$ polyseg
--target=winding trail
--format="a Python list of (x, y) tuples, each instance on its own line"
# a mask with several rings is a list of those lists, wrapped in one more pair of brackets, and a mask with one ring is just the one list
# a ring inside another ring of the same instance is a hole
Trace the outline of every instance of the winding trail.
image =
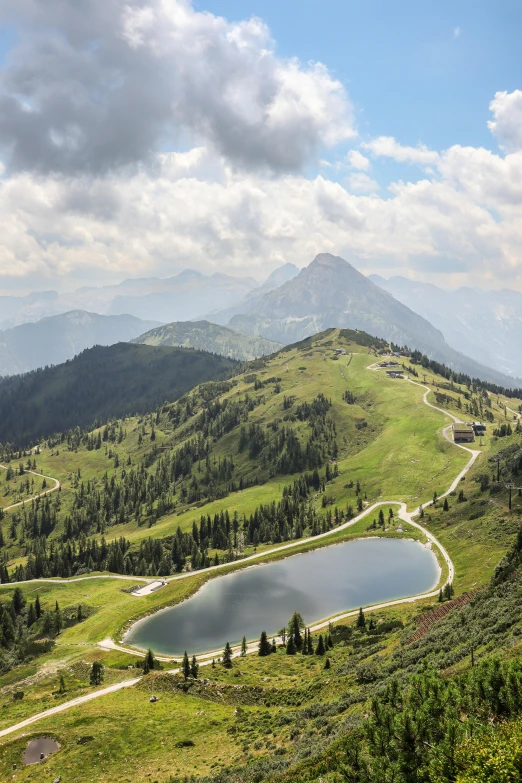
[[(61, 487), (61, 483), (58, 479), (51, 477), (45, 475), (32, 470), (24, 469), (24, 475), (28, 473), (50, 481), (54, 482), (54, 486), (49, 489), (35, 495), (26, 499), (10, 505), (2, 509), (4, 513), (9, 511), (14, 508), (21, 506), (39, 498), (50, 494), (60, 489)], [(0, 464), (0, 469), (3, 469), (7, 470), (9, 466)]]
[[(313, 537), (302, 539), (249, 556), (236, 562), (241, 565), (264, 558), (269, 555), (286, 551), (333, 535), (352, 526), (381, 506), (399, 506), (398, 514), (399, 518), (421, 531), (430, 543), (438, 549), (448, 569), (446, 584), (453, 581), (455, 573), (454, 565), (447, 551), (431, 532), (413, 519), (421, 513), (421, 505), (409, 513), (405, 502), (391, 500), (377, 502), (366, 508), (354, 518), (331, 530)], [(56, 706), (0, 731), (0, 737), (6, 736), (22, 729), (42, 719), (119, 690), (135, 685), (142, 678), (134, 678), (101, 689)], [(481, 452), (453, 442), (449, 434), (450, 425), (442, 429), (444, 437), (454, 445), (470, 454), (470, 458), (465, 466), (455, 478), (447, 491), (438, 496), (439, 500), (447, 496), (457, 488), (461, 480), (473, 465)], [(439, 585), (432, 591), (365, 607), (365, 611), (374, 611), (437, 596), (440, 588)], [(75, 579), (37, 579), (24, 582), (51, 582), (57, 584), (104, 578), (149, 582), (153, 579), (111, 574), (94, 576), (79, 577)], [(428, 386), (405, 377), (402, 382), (410, 383), (425, 390), (423, 397), (424, 404), (452, 419), (454, 423), (463, 423), (457, 416), (428, 402), (427, 397), (431, 390)], [(144, 657), (144, 652), (117, 643), (111, 638), (107, 638), (97, 644), (101, 648), (107, 650), (116, 650), (140, 657)], [(359, 609), (346, 612), (330, 618), (311, 627), (314, 632), (325, 627), (331, 622), (335, 622), (358, 615)], [(222, 651), (215, 651), (197, 656), (201, 666), (211, 665), (212, 659), (221, 656)], [(170, 582), (192, 577), (199, 572), (190, 572), (169, 577), (164, 580)], [(201, 572), (205, 574), (230, 567), (230, 562), (208, 568)], [(257, 642), (247, 645), (247, 652), (252, 653), (257, 651)], [(374, 372), (382, 369), (375, 363), (366, 368)], [(170, 662), (176, 659), (160, 656), (156, 656), (159, 661)], [(233, 658), (240, 654), (240, 646), (233, 648)], [(52, 479), (57, 485), (44, 494), (54, 491), (61, 485), (56, 479)], [(178, 673), (179, 669), (170, 670), (171, 675)], [(423, 508), (429, 507), (434, 501), (430, 501)], [(0, 586), (12, 586), (14, 583)]]

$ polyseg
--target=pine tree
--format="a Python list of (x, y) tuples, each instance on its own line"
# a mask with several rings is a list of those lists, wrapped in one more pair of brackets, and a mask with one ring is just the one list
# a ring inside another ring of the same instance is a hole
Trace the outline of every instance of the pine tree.
[(449, 510), (449, 506), (447, 498), (444, 499), (443, 509), (444, 511), (448, 511)]
[(77, 608), (77, 622), (81, 622), (83, 619), (83, 615), (82, 606), (80, 603)]
[(241, 647), (241, 657), (245, 657), (247, 653), (247, 647), (246, 636), (243, 636)]
[(20, 587), (16, 587), (13, 594), (12, 601), (13, 610), (16, 615), (19, 615), (22, 611), (24, 607), (26, 602), (22, 591)]
[(66, 692), (66, 688), (65, 681), (63, 674), (60, 674), (59, 681), (59, 692), (60, 694), (64, 694)]
[(190, 665), (189, 658), (187, 652), (185, 650), (182, 665), (182, 673), (184, 677), (186, 681), (190, 675)]
[(331, 667), (330, 659), (327, 657), (325, 661), (324, 669), (330, 669)]
[(155, 665), (155, 661), (153, 653), (151, 649), (149, 648), (145, 658), (148, 664), (148, 667), (149, 671), (154, 669)]
[(439, 591), (438, 602), (443, 602), (443, 594), (442, 587)]
[(294, 611), (288, 625), (288, 635), (293, 636), (294, 644), (297, 649), (301, 649), (302, 643), (302, 639), (301, 630), (304, 626), (304, 622), (301, 614), (296, 611)]
[(90, 676), (90, 684), (94, 686), (100, 685), (103, 680), (103, 665), (98, 661), (94, 661), (91, 667)]
[(356, 627), (359, 629), (365, 629), (366, 625), (366, 622), (364, 614), (362, 607), (361, 607), (359, 611), (359, 612), (356, 623)]
[(293, 635), (288, 636), (288, 641), (286, 647), (286, 654), (289, 655), (295, 655), (296, 653), (296, 647)]
[(33, 603), (31, 603), (29, 607), (28, 613), (27, 616), (27, 627), (29, 628), (34, 624), (36, 620), (36, 616), (35, 609)]
[(231, 647), (228, 641), (227, 642), (224, 649), (223, 655), (223, 659), (222, 663), (225, 668), (232, 668), (232, 652)]
[(323, 656), (325, 653), (325, 647), (324, 643), (323, 636), (324, 635), (320, 634), (318, 640), (318, 641), (315, 652), (316, 655)]
[(262, 657), (269, 655), (271, 652), (271, 646), (268, 640), (267, 636), (266, 631), (262, 631), (258, 647), (258, 655)]
[(310, 630), (308, 628), (308, 635), (307, 650), (307, 654), (312, 656), (313, 652), (313, 646), (311, 634)]
[(143, 674), (146, 675), (150, 672), (150, 667), (149, 663), (148, 656), (146, 655), (143, 662)]
[(328, 633), (327, 640), (327, 646), (329, 649), (333, 649), (334, 646), (333, 641), (331, 634), (332, 633)]
[(271, 653), (276, 653), (277, 651), (277, 647), (276, 643), (275, 638), (272, 640), (271, 649)]
[(193, 678), (196, 679), (198, 678), (199, 669), (199, 665), (197, 662), (196, 656), (193, 656), (192, 659), (190, 667), (190, 673)]

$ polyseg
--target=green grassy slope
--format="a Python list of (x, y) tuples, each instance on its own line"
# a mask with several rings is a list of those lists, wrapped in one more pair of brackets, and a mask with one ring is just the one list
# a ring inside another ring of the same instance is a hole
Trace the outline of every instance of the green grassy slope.
[(247, 361), (276, 352), (281, 348), (281, 344), (262, 337), (254, 337), (241, 334), (226, 327), (217, 325), (207, 321), (177, 322), (156, 327), (131, 341), (136, 344), (144, 344), (154, 346), (178, 346), (199, 349), (242, 361)]
[[(496, 438), (492, 431), (508, 420), (505, 402), (515, 410), (520, 402), (482, 396), (427, 371), (426, 384), (445, 397), (437, 403), (466, 420), (492, 416), (477, 462), (445, 505), (426, 508), (422, 523), (442, 541), (456, 565), (455, 593), (483, 588), (462, 613), (454, 609), (419, 641), (409, 644), (420, 616), (440, 608), (439, 602), (427, 600), (375, 613), (376, 628), (359, 632), (349, 620), (332, 629), (331, 668), (325, 672), (323, 656), (287, 656), (283, 649), (265, 659), (254, 656), (236, 660), (231, 670), (207, 667), (200, 674), (209, 681), (187, 686), (174, 674), (148, 674), (139, 686), (44, 720), (28, 730), (30, 736), (49, 733), (58, 738), (63, 749), (42, 766), (49, 778), (70, 773), (81, 783), (96, 780), (178, 782), (193, 774), (196, 780), (241, 783), (254, 780), (340, 783), (350, 762), (350, 743), (361, 740), (361, 758), (368, 760), (368, 777), (347, 778), (370, 783), (387, 779), (376, 769), (364, 728), (372, 710), (370, 701), (396, 678), (405, 693), (413, 676), (423, 676), (426, 660), (442, 674), (441, 689), (456, 676), (465, 679), (470, 668), (472, 644), (477, 665), (496, 652), (511, 661), (519, 655), (522, 622), (519, 609), (520, 571), (516, 558), (501, 581), (486, 587), (516, 536), (522, 516), (522, 498), (515, 491), (510, 511), (505, 481), (521, 484), (520, 432)], [(300, 474), (274, 472), (281, 454), (271, 455), (270, 446), (284, 427), (292, 429), (303, 450), (315, 428), (323, 453), (319, 476), (326, 483), (308, 495), (305, 504), (320, 517), (381, 499), (405, 501), (411, 509), (446, 489), (469, 457), (440, 436), (448, 417), (422, 404), (424, 389), (367, 369), (377, 359), (364, 336), (332, 330), (257, 363), (227, 383), (207, 383), (151, 415), (123, 420), (100, 430), (43, 443), (35, 457), (38, 469), (63, 481), (62, 493), (55, 494), (56, 524), (48, 536), (48, 546), (58, 546), (66, 533), (66, 518), (77, 514), (82, 485), (94, 485), (102, 498), (104, 481), (123, 482), (123, 474), (143, 464), (148, 477), (155, 477), (161, 460), (174, 457), (208, 424), (210, 483), (206, 481), (206, 457), (191, 462), (189, 472), (168, 485), (173, 507), (160, 509), (160, 497), (140, 514), (111, 512), (103, 535), (109, 540), (124, 535), (132, 552), (150, 537), (168, 543), (179, 525), (188, 534), (202, 514), (237, 513), (240, 521), (261, 505), (282, 500), (283, 492)], [(137, 617), (190, 596), (212, 574), (201, 570), (141, 600), (126, 592), (134, 584), (107, 578), (62, 584), (33, 583), (22, 586), (28, 602), (39, 596), (43, 608), (53, 612), (57, 600), (63, 613), (74, 616), (80, 603), (86, 616), (63, 629), (48, 652), (0, 676), (1, 729), (48, 706), (89, 692), (88, 666), (97, 659), (106, 666), (106, 685), (134, 675), (136, 659), (126, 653), (102, 650), (97, 643), (110, 635), (117, 638), (123, 627)], [(10, 530), (14, 515), (10, 512), (1, 525), (10, 566), (24, 562), (31, 547), (20, 520), (14, 537)], [(458, 750), (470, 763), (460, 730), (466, 715), (472, 719), (476, 738), (489, 730), (481, 715), (496, 715), (489, 706), (480, 713), (476, 696), (460, 709), (456, 738)], [(332, 402), (323, 419), (335, 423), (336, 455), (331, 456), (320, 418), (301, 418), (304, 403), (311, 405), (321, 392)], [(27, 738), (20, 733), (2, 741), (0, 773), (7, 775), (19, 759)], [(241, 428), (253, 425), (266, 437), (259, 452), (251, 457), (248, 446), (240, 450)], [(371, 515), (331, 541), (356, 535), (384, 535)], [(240, 420), (228, 429), (224, 413), (237, 403)], [(218, 469), (225, 459), (233, 459), (232, 475), (224, 479)], [(455, 783), (440, 775), (423, 777), (426, 783)], [(3, 586), (0, 601), (10, 600), (15, 588)], [(17, 780), (33, 780), (31, 768), (19, 771)], [(66, 694), (57, 693), (59, 674), (65, 676)], [(88, 534), (99, 541), (103, 534), (93, 526)], [(472, 687), (462, 679), (459, 699)], [(161, 697), (157, 705), (149, 703), (151, 692)], [(28, 456), (11, 455), (16, 466)], [(12, 698), (16, 690), (25, 692), (22, 701)], [(260, 551), (278, 542), (259, 542)], [(196, 483), (201, 497), (189, 497)], [(254, 551), (248, 540), (242, 554)], [(241, 568), (240, 558), (226, 568)], [(175, 747), (188, 739), (194, 746)], [(396, 773), (395, 781), (410, 783)], [(387, 534), (397, 535), (392, 524)]]

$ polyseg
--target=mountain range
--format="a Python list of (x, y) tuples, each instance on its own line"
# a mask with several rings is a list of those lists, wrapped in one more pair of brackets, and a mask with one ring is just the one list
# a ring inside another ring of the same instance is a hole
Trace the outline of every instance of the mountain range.
[(392, 342), (421, 350), (426, 355), (473, 377), (479, 377), (502, 386), (520, 385), (522, 362), (517, 350), (522, 336), (522, 294), (511, 291), (486, 292), (463, 288), (451, 293), (431, 285), (396, 277), (387, 280), (375, 275), (367, 277), (357, 270), (360, 260), (350, 255), (351, 262), (324, 252), (301, 270), (289, 262), (276, 269), (261, 286), (253, 278), (216, 274), (208, 276), (189, 269), (168, 279), (127, 280), (116, 286), (84, 288), (70, 294), (47, 292), (22, 297), (0, 297), (0, 324), (37, 320), (43, 313), (75, 302), (73, 312), (40, 320), (31, 330), (28, 324), (0, 332), (0, 374), (11, 374), (71, 358), (79, 351), (97, 344), (112, 344), (121, 339), (156, 345), (182, 345), (244, 360), (275, 351), (277, 344), (289, 344), (331, 327), (361, 329)]
[(319, 255), (296, 276), (279, 287), (252, 301), (242, 314), (234, 315), (228, 322), (229, 327), (244, 334), (260, 335), (285, 344), (292, 343), (330, 327), (359, 329), (397, 344), (419, 349), (428, 356), (458, 371), (504, 386), (513, 385), (513, 378), (472, 359), (457, 351), (446, 342), (442, 332), (423, 317), (402, 303), (358, 271), (344, 259), (327, 253)]
[(370, 279), (377, 285), (391, 294), (399, 301), (428, 320), (441, 331), (449, 344), (470, 357), (503, 373), (515, 376), (522, 376), (522, 356), (520, 350), (522, 343), (522, 293), (510, 290), (488, 291), (466, 288), (448, 291), (431, 284), (422, 283), (402, 277), (383, 278), (377, 275), (370, 275)]
[(159, 322), (169, 322), (200, 317), (209, 310), (224, 309), (241, 300), (259, 285), (252, 277), (236, 277), (220, 273), (205, 275), (197, 271), (189, 269), (167, 279), (156, 278), (128, 279), (117, 285), (98, 287), (84, 287), (68, 293), (59, 293), (55, 291), (36, 292), (23, 297), (11, 296), (0, 296), (0, 328), (5, 329), (28, 322), (35, 322), (45, 317), (64, 313), (73, 310), (83, 310), (104, 315), (130, 314), (136, 317)]
[(144, 321), (130, 315), (107, 316), (75, 310), (64, 314), (45, 318), (35, 323), (27, 323), (0, 332), (0, 376), (12, 375), (26, 372), (49, 365), (58, 365), (72, 358), (85, 349), (97, 345), (110, 345), (120, 342), (127, 342), (147, 330), (158, 325), (158, 321)]

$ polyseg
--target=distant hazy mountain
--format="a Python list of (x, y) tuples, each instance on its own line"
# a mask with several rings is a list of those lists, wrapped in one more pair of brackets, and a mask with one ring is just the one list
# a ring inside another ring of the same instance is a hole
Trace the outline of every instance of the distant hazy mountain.
[(10, 442), (21, 446), (56, 432), (79, 426), (89, 426), (95, 421), (149, 411), (166, 401), (174, 401), (199, 383), (228, 376), (237, 364), (230, 359), (184, 348), (155, 347), (119, 343), (108, 347), (97, 346), (87, 350), (64, 364), (0, 380), (0, 442)]
[(0, 332), (0, 376), (11, 375), (25, 372), (48, 365), (62, 363), (84, 350), (95, 345), (111, 345), (118, 342), (127, 342), (150, 328), (158, 325), (158, 321), (144, 321), (129, 315), (105, 316), (76, 310), (64, 314), (45, 318), (35, 323), (28, 323)]
[(225, 309), (210, 312), (207, 317), (213, 322), (222, 325), (227, 324), (232, 317), (237, 314), (244, 314), (253, 311), (265, 294), (270, 292), (296, 277), (299, 273), (298, 267), (290, 263), (286, 263), (272, 272), (264, 283), (247, 294), (247, 296)]
[(72, 292), (60, 294), (56, 291), (38, 292), (22, 297), (0, 296), (0, 329), (10, 328), (14, 326), (74, 310), (84, 310), (104, 315), (129, 314), (148, 320), (167, 322), (201, 317), (210, 310), (226, 308), (241, 300), (258, 285), (255, 279), (248, 277), (236, 277), (218, 273), (208, 276), (193, 270), (187, 270), (167, 279), (156, 278), (128, 279), (117, 285), (98, 287), (84, 287)]
[(361, 329), (373, 335), (421, 350), (430, 357), (472, 376), (504, 385), (512, 385), (509, 377), (480, 364), (455, 350), (446, 343), (442, 333), (427, 320), (403, 304), (359, 272), (345, 260), (329, 254), (320, 254), (293, 279), (263, 296), (243, 315), (235, 315), (229, 322), (230, 328), (245, 333), (262, 336), (288, 344), (331, 327)]
[(463, 288), (453, 291), (446, 291), (433, 285), (414, 281), (401, 277), (393, 277), (388, 280), (373, 274), (370, 279), (397, 299), (426, 318), (441, 330), (448, 343), (469, 356), (502, 372), (522, 376), (522, 294), (511, 290), (486, 291)]
[(177, 322), (157, 327), (131, 341), (137, 344), (190, 347), (243, 361), (254, 359), (264, 355), (274, 353), (282, 347), (281, 343), (274, 342), (261, 337), (243, 335), (228, 328), (205, 321), (195, 322)]
[(165, 322), (182, 321), (200, 317), (211, 309), (225, 308), (242, 299), (257, 285), (253, 278), (241, 278), (218, 273), (207, 276), (193, 270), (187, 270), (176, 276), (159, 282), (156, 290), (148, 292), (142, 290), (121, 292), (111, 302), (109, 312), (113, 314), (129, 313), (145, 319), (153, 318)]

